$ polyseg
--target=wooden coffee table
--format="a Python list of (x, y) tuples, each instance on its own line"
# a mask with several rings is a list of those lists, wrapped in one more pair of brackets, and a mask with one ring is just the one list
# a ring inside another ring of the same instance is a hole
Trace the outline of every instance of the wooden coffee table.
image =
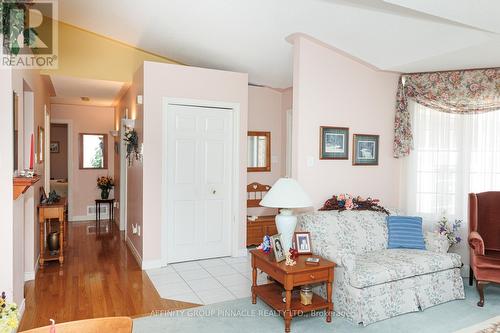
[[(256, 298), (258, 297), (283, 316), (285, 323), (285, 332), (290, 332), (290, 328), (292, 317), (308, 312), (322, 310), (326, 310), (326, 321), (330, 323), (333, 310), (332, 295), (332, 283), (334, 279), (334, 271), (335, 263), (322, 258), (318, 256), (308, 255), (302, 255), (297, 258), (297, 264), (294, 266), (286, 266), (284, 261), (279, 263), (275, 262), (273, 253), (266, 254), (259, 250), (250, 251), (252, 258), (252, 303), (256, 305)], [(315, 294), (313, 296), (312, 304), (308, 305), (302, 305), (299, 298), (292, 298), (292, 291), (294, 287), (310, 284), (323, 283), (327, 284), (327, 300)], [(273, 278), (276, 282), (262, 285), (257, 285), (257, 269), (261, 270)], [(321, 259), (318, 265), (306, 265), (305, 260), (309, 257), (315, 257)], [(286, 295), (286, 303), (283, 302), (282, 292), (284, 288)]]

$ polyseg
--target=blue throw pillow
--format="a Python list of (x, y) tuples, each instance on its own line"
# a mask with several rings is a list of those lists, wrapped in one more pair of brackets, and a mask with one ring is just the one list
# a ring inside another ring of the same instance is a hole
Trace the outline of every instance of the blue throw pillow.
[(391, 249), (398, 248), (419, 249), (426, 250), (422, 228), (422, 217), (395, 216), (387, 216), (388, 234), (388, 248)]

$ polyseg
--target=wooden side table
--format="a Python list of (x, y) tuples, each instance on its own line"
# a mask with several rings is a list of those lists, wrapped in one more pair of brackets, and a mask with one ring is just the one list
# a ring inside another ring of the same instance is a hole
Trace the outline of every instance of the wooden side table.
[[(38, 205), (39, 215), (40, 237), (40, 257), (39, 262), (40, 268), (43, 268), (46, 261), (58, 260), (61, 266), (64, 264), (64, 246), (66, 241), (67, 223), (65, 216), (67, 203), (67, 198), (61, 198), (59, 202), (51, 204), (42, 204)], [(59, 224), (59, 249), (58, 253), (51, 255), (49, 251), (45, 246), (45, 239), (47, 223), (48, 221), (50, 224), (50, 219), (57, 219)]]
[[(297, 264), (294, 266), (286, 266), (284, 261), (279, 263), (275, 262), (273, 254), (266, 254), (259, 250), (250, 251), (252, 258), (252, 303), (256, 305), (256, 298), (258, 297), (284, 317), (285, 325), (285, 332), (290, 332), (291, 321), (293, 316), (299, 315), (308, 312), (320, 310), (326, 310), (326, 321), (331, 322), (333, 309), (332, 296), (332, 285), (334, 278), (334, 271), (335, 263), (322, 258), (318, 256), (302, 255), (297, 258)], [(308, 305), (301, 305), (300, 299), (292, 298), (292, 291), (294, 287), (321, 282), (327, 283), (327, 300), (315, 294), (313, 296), (312, 304)], [(277, 283), (273, 283), (261, 285), (257, 285), (257, 268), (271, 276)], [(315, 265), (306, 265), (304, 260), (308, 257), (313, 257), (320, 258), (319, 264)], [(283, 303), (282, 292), (284, 288), (286, 295), (286, 303)]]
[(96, 232), (97, 234), (100, 230), (100, 222), (101, 218), (100, 211), (101, 204), (108, 204), (109, 206), (108, 215), (110, 223), (110, 229), (114, 226), (112, 226), (114, 219), (114, 203), (115, 199), (96, 199), (95, 201), (96, 217)]

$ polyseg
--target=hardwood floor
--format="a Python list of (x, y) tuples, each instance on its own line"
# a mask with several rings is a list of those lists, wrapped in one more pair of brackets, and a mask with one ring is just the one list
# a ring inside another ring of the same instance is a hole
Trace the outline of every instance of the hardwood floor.
[(64, 266), (60, 267), (58, 262), (47, 263), (43, 270), (39, 270), (36, 276), (36, 280), (26, 283), (25, 288), (26, 309), (20, 327), (20, 331), (42, 326), (48, 325), (50, 318), (55, 319), (57, 323), (76, 320), (110, 316), (128, 316), (135, 317), (149, 314), (155, 310), (176, 310), (198, 306), (199, 305), (170, 300), (161, 299), (146, 273), (142, 271), (124, 241), (122, 234), (115, 225), (113, 232), (96, 235), (95, 230), (95, 221), (88, 222), (69, 223), (69, 235)]

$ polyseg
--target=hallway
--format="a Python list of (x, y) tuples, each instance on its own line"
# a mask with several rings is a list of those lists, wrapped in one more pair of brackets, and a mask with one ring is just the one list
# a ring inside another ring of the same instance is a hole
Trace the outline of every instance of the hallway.
[(19, 330), (21, 331), (50, 324), (48, 319), (53, 318), (57, 323), (75, 320), (111, 316), (128, 316), (135, 317), (147, 314), (154, 310), (175, 310), (197, 306), (193, 304), (161, 299), (146, 273), (141, 270), (132, 254), (123, 240), (123, 236), (115, 225), (111, 232), (106, 232), (106, 223), (101, 222), (101, 234), (96, 234), (94, 220), (89, 222), (69, 223), (68, 247), (65, 252), (67, 256), (63, 267), (60, 268), (58, 263), (54, 262), (46, 264), (44, 269), (39, 270), (34, 281), (27, 282), (25, 286), (26, 308)]

